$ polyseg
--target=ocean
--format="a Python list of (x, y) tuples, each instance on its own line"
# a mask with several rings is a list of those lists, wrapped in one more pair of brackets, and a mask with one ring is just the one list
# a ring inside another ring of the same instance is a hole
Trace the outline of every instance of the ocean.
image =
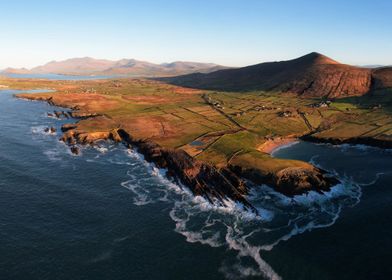
[[(325, 194), (314, 193), (288, 198), (265, 186), (256, 186), (249, 198), (259, 211), (261, 216), (256, 216), (235, 203), (228, 202), (229, 207), (216, 207), (199, 197), (195, 197), (183, 186), (175, 184), (165, 178), (164, 172), (145, 162), (141, 155), (121, 144), (103, 142), (97, 147), (82, 147), (80, 156), (72, 155), (67, 146), (59, 141), (61, 125), (66, 121), (47, 117), (47, 113), (57, 109), (45, 103), (14, 99), (15, 90), (1, 90), (0, 96), (0, 279), (260, 279), (388, 279), (392, 272), (390, 262), (392, 258), (392, 151), (362, 146), (341, 146), (323, 145), (301, 142), (275, 151), (274, 157), (306, 160), (335, 174), (343, 182)], [(57, 133), (45, 133), (45, 127), (57, 127)]]

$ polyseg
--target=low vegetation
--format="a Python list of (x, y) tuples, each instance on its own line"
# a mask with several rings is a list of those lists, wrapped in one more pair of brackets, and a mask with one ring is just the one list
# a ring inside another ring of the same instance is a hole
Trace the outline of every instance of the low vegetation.
[(376, 92), (368, 96), (347, 98), (329, 101), (319, 98), (299, 98), (294, 94), (258, 91), (242, 93), (199, 90), (180, 87), (155, 81), (139, 79), (127, 79), (84, 81), (54, 81), (2, 78), (0, 84), (11, 88), (28, 89), (34, 88), (45, 89), (54, 89), (54, 92), (27, 94), (19, 94), (18, 97), (37, 100), (45, 100), (53, 104), (73, 109), (74, 116), (82, 117), (71, 131), (79, 135), (88, 135), (89, 143), (105, 138), (118, 129), (125, 131), (135, 139), (151, 141), (169, 149), (181, 149), (199, 161), (219, 168), (239, 168), (250, 172), (255, 170), (267, 178), (271, 177), (288, 168), (315, 169), (311, 164), (298, 161), (273, 158), (269, 153), (275, 146), (284, 143), (284, 139), (296, 139), (302, 137), (312, 140), (328, 141), (353, 142), (363, 139), (374, 139), (390, 146), (392, 138), (392, 93), (387, 91)]

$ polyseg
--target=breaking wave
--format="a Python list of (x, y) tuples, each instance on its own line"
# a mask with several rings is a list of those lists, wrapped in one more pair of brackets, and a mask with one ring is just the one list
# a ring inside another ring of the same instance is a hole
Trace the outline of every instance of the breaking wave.
[(288, 240), (292, 237), (315, 229), (332, 226), (338, 218), (343, 208), (355, 206), (360, 200), (362, 194), (361, 187), (353, 182), (352, 178), (340, 178), (342, 183), (334, 187), (330, 191), (323, 194), (314, 192), (289, 198), (264, 185), (254, 187), (248, 198), (258, 211), (259, 215), (246, 210), (239, 204), (229, 200), (225, 201), (226, 208), (209, 203), (205, 198), (193, 196), (187, 188), (172, 182), (165, 177), (165, 170), (158, 169), (144, 160), (143, 156), (132, 150), (128, 150), (127, 154), (133, 160), (121, 162), (128, 165), (127, 180), (121, 183), (123, 187), (129, 189), (133, 194), (133, 204), (143, 206), (158, 202), (170, 204), (169, 214), (175, 225), (175, 231), (184, 236), (187, 242), (194, 243), (199, 243), (207, 246), (228, 248), (233, 254), (232, 258), (229, 253), (227, 259), (223, 260), (220, 270), (227, 279), (245, 278), (251, 276), (257, 276), (269, 279), (282, 279), (264, 259), (263, 255), (270, 251), (280, 243)]
[(300, 141), (295, 141), (284, 145), (282, 145), (274, 149), (271, 154), (273, 156), (279, 151), (283, 149), (289, 148), (296, 145), (300, 143)]
[(31, 133), (34, 135), (56, 135), (56, 132), (51, 132), (50, 130), (46, 131), (45, 131), (48, 127), (49, 126), (38, 125), (40, 126), (35, 126), (31, 127)]
[(50, 150), (45, 150), (43, 153), (47, 156), (50, 161), (60, 161), (62, 159), (61, 156), (61, 155), (58, 149), (48, 149)]
[(344, 154), (349, 154), (353, 152), (360, 152), (364, 154), (368, 154), (372, 152), (385, 153), (392, 153), (392, 149), (388, 148), (380, 148), (375, 146), (371, 146), (363, 144), (340, 144), (320, 143), (313, 143), (314, 145), (319, 146), (326, 146), (334, 148), (332, 149), (337, 149)]

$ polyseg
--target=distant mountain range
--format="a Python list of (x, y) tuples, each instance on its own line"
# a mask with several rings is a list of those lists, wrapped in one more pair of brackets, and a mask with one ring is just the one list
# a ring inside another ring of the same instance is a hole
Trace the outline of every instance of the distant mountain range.
[(75, 58), (62, 61), (53, 61), (41, 66), (30, 69), (21, 69), (9, 68), (2, 71), (6, 73), (37, 74), (91, 75), (122, 75), (132, 77), (146, 77), (156, 79), (177, 85), (202, 89), (234, 91), (247, 91), (258, 90), (284, 92), (291, 92), (302, 96), (331, 98), (362, 95), (376, 89), (392, 88), (392, 66), (379, 67), (375, 66), (361, 67), (342, 64), (324, 55), (314, 52), (292, 60), (263, 63), (240, 68), (230, 68), (210, 63), (183, 62), (181, 61), (169, 63), (158, 64), (132, 59), (125, 59), (114, 61), (87, 57), (83, 58)]
[(202, 89), (236, 91), (247, 91), (258, 90), (284, 92), (291, 92), (302, 96), (315, 97), (326, 97), (331, 98), (362, 95), (375, 89), (392, 88), (392, 67), (370, 68), (356, 67), (340, 63), (319, 53), (314, 52), (292, 60), (276, 62), (269, 62), (240, 68), (219, 70), (211, 73), (197, 73), (167, 78), (162, 78), (159, 80), (182, 86)]
[(199, 72), (202, 73), (208, 73), (214, 71), (229, 68), (220, 65), (209, 63), (186, 62), (180, 61), (169, 63), (158, 64), (132, 59), (124, 59), (116, 61), (101, 59), (96, 59), (89, 57), (82, 58), (74, 58), (62, 61), (52, 61), (44, 65), (30, 69), (22, 68), (8, 68), (2, 71), (5, 73), (22, 74), (52, 74), (75, 75), (120, 75), (140, 77), (163, 77), (181, 75)]
[(391, 67), (391, 65), (382, 65), (376, 64), (373, 64), (369, 65), (358, 65), (359, 67), (368, 68), (376, 68), (387, 67)]

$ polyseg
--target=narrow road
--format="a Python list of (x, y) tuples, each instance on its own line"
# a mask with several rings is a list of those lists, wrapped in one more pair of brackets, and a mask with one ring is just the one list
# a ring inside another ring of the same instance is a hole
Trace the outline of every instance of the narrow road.
[(248, 129), (244, 127), (236, 121), (230, 116), (227, 114), (222, 110), (218, 108), (212, 104), (211, 103), (208, 99), (208, 97), (207, 95), (203, 95), (202, 97), (207, 104), (212, 108), (228, 119), (231, 123), (238, 127), (242, 130), (246, 130)]
[(311, 131), (315, 130), (314, 129), (307, 118), (306, 119), (305, 113), (300, 111), (301, 110), (297, 110), (297, 113), (301, 116), (309, 130)]

